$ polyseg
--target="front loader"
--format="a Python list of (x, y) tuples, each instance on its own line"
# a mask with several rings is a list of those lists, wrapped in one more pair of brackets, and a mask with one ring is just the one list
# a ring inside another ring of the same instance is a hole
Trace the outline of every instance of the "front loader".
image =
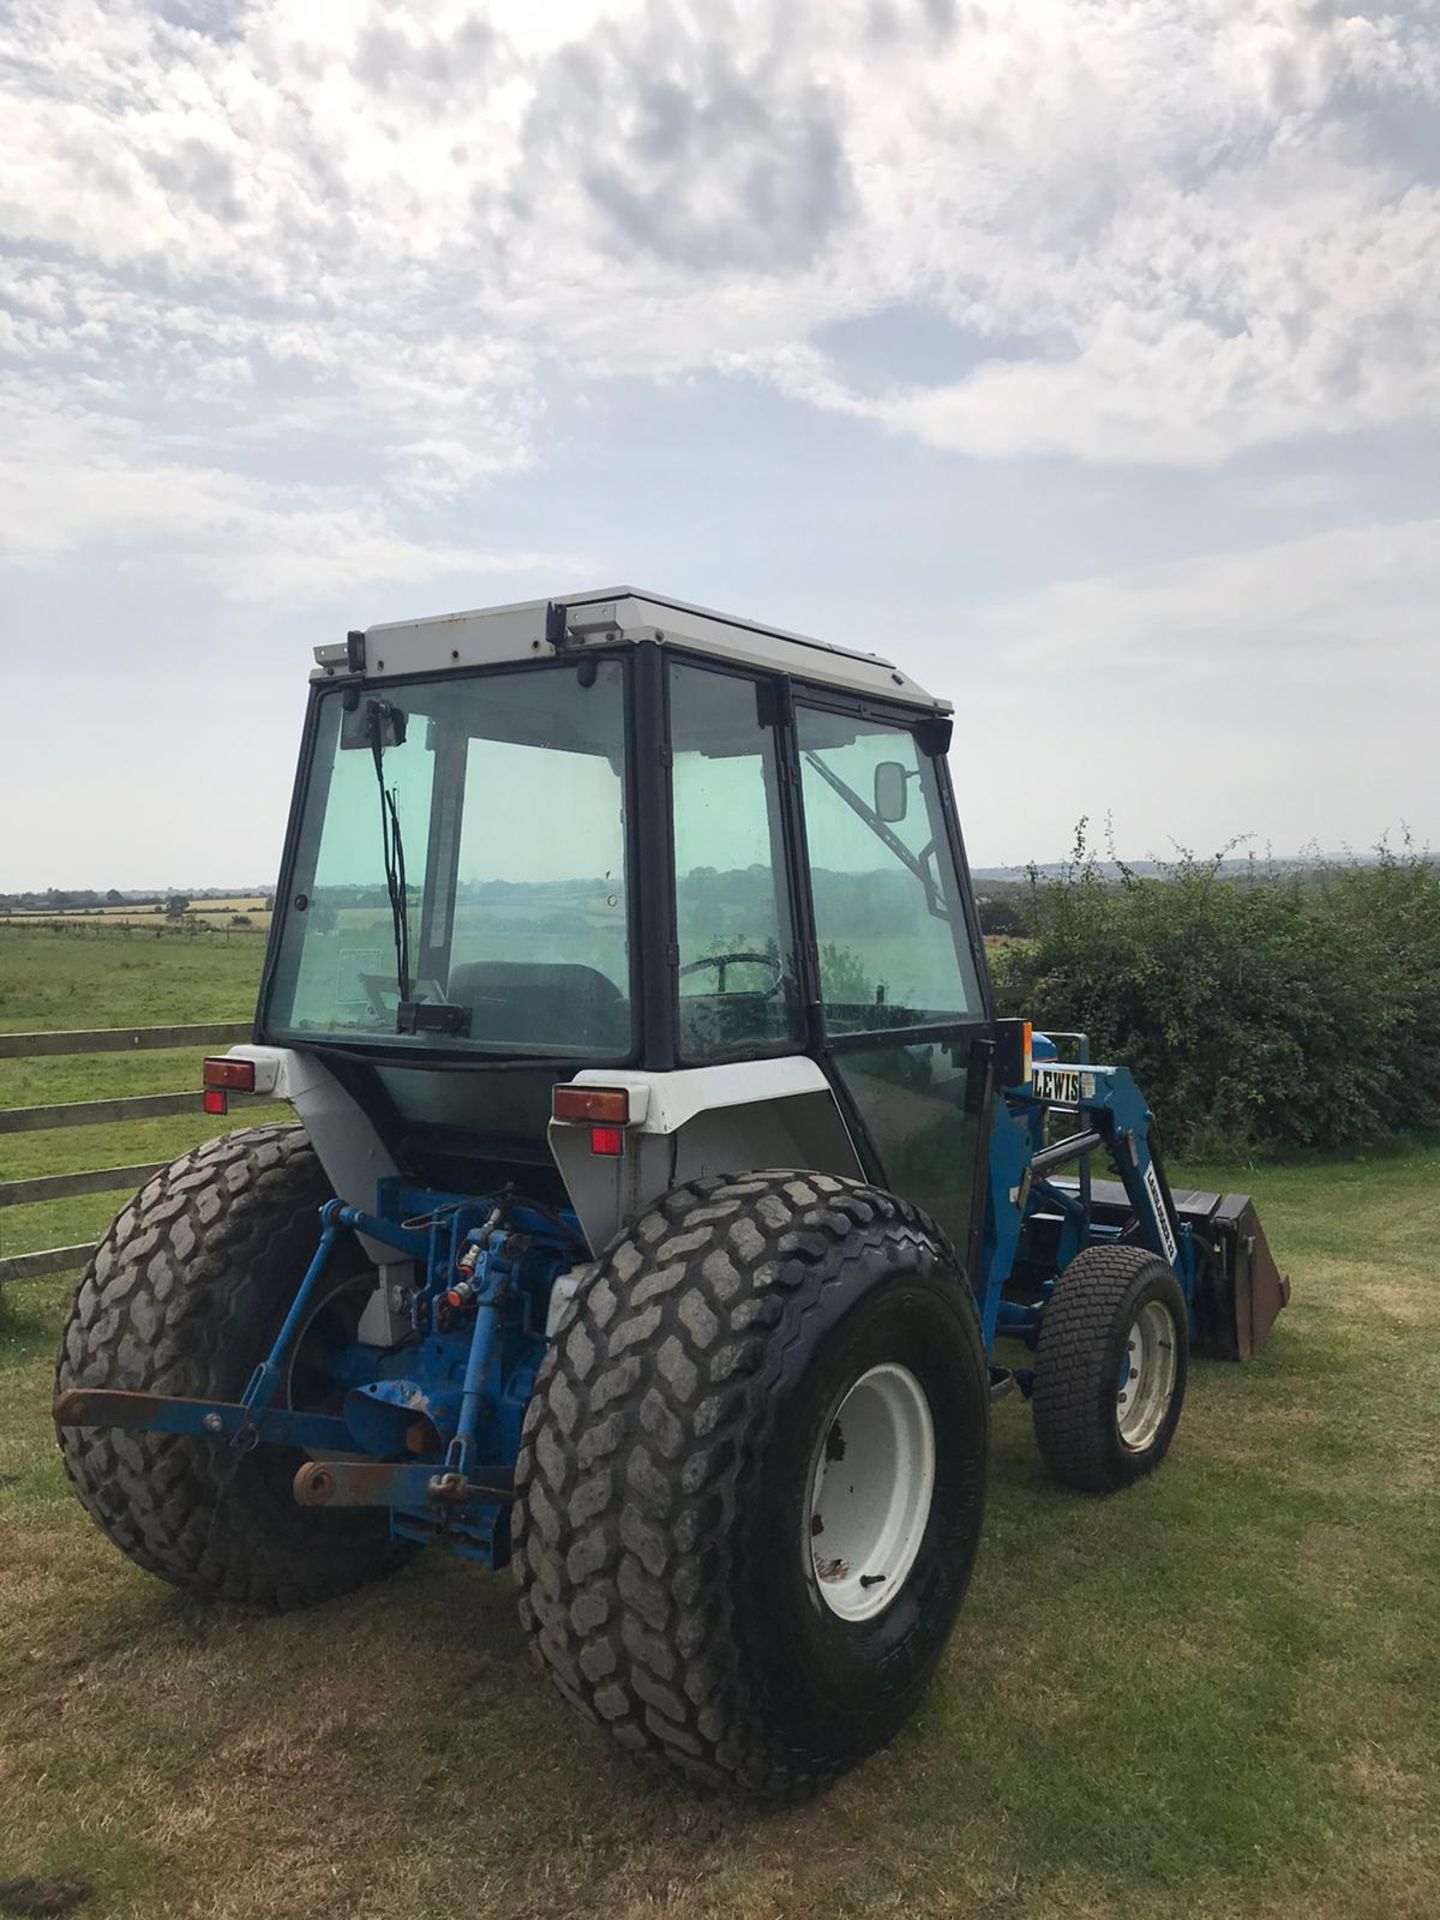
[(1112, 1493), (1159, 1465), (1179, 1422), (1191, 1352), (1241, 1358), (1259, 1347), (1287, 1294), (1247, 1199), (1171, 1191), (1145, 1101), (1125, 1068), (1090, 1062), (1085, 1039), (997, 1019), (948, 774), (951, 712), (888, 662), (622, 589), (369, 629), (318, 651), (252, 1044), (205, 1063), (207, 1110), (242, 1092), (288, 1101), (296, 1122), (225, 1133), (154, 1178), (119, 1215), (81, 1282), (58, 1355), (56, 1419), (69, 1475), (103, 1531), (146, 1569), (199, 1593), (275, 1610), (324, 1600), (387, 1573), (426, 1546), (515, 1571), (525, 1631), (564, 1697), (626, 1747), (767, 1797), (792, 1797), (832, 1778), (898, 1729), (936, 1666), (968, 1583), (980, 1536), (992, 1399), (1017, 1388), (1031, 1400), (1041, 1455), (1062, 1483)]

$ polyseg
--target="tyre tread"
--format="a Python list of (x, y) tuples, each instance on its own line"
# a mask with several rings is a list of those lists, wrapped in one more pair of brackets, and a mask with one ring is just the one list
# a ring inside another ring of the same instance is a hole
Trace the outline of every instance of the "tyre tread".
[(576, 1294), (567, 1323), (546, 1354), (525, 1422), (517, 1468), (514, 1541), (521, 1616), (536, 1655), (568, 1702), (628, 1749), (661, 1756), (686, 1774), (774, 1798), (801, 1798), (841, 1770), (838, 1757), (777, 1736), (736, 1644), (731, 1596), (746, 1579), (738, 1504), (775, 1421), (776, 1384), (828, 1292), (880, 1274), (955, 1264), (945, 1236), (918, 1209), (881, 1189), (833, 1176), (779, 1171), (732, 1179), (704, 1178), (674, 1189), (612, 1243)]
[[(147, 1182), (115, 1219), (80, 1280), (56, 1359), (55, 1393), (86, 1384), (198, 1397), (217, 1393), (216, 1382), (253, 1364), (256, 1317), (273, 1306), (274, 1275), (294, 1273), (295, 1255), (328, 1189), (303, 1127), (279, 1123), (220, 1135), (184, 1155)], [(390, 1569), (402, 1559), (383, 1539), (360, 1543), (358, 1527), (342, 1535), (316, 1531), (307, 1544), (267, 1526), (247, 1496), (236, 1457), (205, 1439), (105, 1428), (57, 1428), (64, 1465), (81, 1501), (103, 1532), (140, 1567), (179, 1586), (251, 1607), (277, 1611), (322, 1600)]]
[[(1116, 1244), (1086, 1248), (1065, 1270), (1044, 1312), (1037, 1355), (1033, 1407), (1036, 1438), (1045, 1464), (1057, 1481), (1084, 1492), (1109, 1492), (1159, 1465), (1163, 1447), (1133, 1475), (1117, 1477), (1103, 1425), (1097, 1414), (1097, 1373), (1103, 1370), (1116, 1319), (1140, 1277), (1154, 1268), (1169, 1273), (1166, 1263), (1147, 1248)], [(1176, 1391), (1183, 1394), (1183, 1376)]]

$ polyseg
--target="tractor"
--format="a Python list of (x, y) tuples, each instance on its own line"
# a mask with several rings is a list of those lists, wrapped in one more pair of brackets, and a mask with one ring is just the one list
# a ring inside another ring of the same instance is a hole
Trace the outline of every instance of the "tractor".
[(58, 1355), (55, 1419), (69, 1477), (102, 1531), (144, 1569), (198, 1594), (268, 1610), (326, 1602), (435, 1547), (515, 1574), (523, 1631), (564, 1698), (623, 1747), (762, 1798), (794, 1799), (826, 1783), (897, 1732), (937, 1666), (969, 1582), (981, 1533), (992, 1400), (1016, 1390), (1029, 1400), (1042, 1461), (1068, 1488), (1113, 1494), (1157, 1468), (1176, 1434), (1192, 1353), (1239, 1359), (1257, 1350), (1289, 1294), (1246, 1197), (1170, 1190), (1151, 1113), (1127, 1069), (1090, 1060), (1086, 1038), (997, 1017), (947, 765), (952, 710), (886, 660), (627, 588), (370, 627), (317, 649), (252, 1043), (204, 1062), (206, 1111), (246, 1094), (290, 1103), (295, 1122), (225, 1132), (153, 1177), (118, 1216), (80, 1283)]

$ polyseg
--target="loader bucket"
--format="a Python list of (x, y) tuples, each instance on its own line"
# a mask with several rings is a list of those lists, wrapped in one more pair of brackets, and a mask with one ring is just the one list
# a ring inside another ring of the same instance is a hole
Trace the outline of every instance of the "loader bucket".
[(1279, 1312), (1289, 1303), (1291, 1282), (1278, 1270), (1249, 1195), (1229, 1194), (1219, 1199), (1203, 1228), (1196, 1220), (1197, 1239), (1209, 1238), (1215, 1251), (1202, 1267), (1196, 1303), (1198, 1329), (1197, 1352), (1219, 1358), (1244, 1359), (1260, 1351)]
[[(1196, 1331), (1191, 1350), (1207, 1357), (1235, 1360), (1249, 1358), (1261, 1349), (1279, 1312), (1289, 1303), (1291, 1281), (1278, 1270), (1250, 1196), (1178, 1189), (1172, 1196), (1178, 1218), (1190, 1226), (1199, 1256), (1195, 1302)], [(1124, 1199), (1123, 1189), (1098, 1181), (1094, 1190), (1112, 1201), (1111, 1218), (1121, 1224), (1130, 1214), (1113, 1203)]]
[[(1261, 1350), (1276, 1317), (1290, 1299), (1290, 1281), (1277, 1268), (1250, 1196), (1183, 1189), (1171, 1194), (1178, 1219), (1190, 1226), (1199, 1256), (1195, 1304), (1196, 1331), (1191, 1350), (1207, 1357), (1235, 1360), (1246, 1359)], [(1134, 1219), (1124, 1186), (1098, 1178), (1092, 1184), (1092, 1214), (1096, 1223), (1124, 1230)], [(1077, 1182), (1061, 1178), (1052, 1183), (1063, 1190), (1078, 1192)]]

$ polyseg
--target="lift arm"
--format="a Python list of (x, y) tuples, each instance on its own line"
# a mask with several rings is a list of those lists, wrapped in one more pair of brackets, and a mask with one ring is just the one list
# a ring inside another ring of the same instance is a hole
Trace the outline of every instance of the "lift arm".
[[(1084, 1247), (1114, 1236), (1114, 1230), (1097, 1228), (1091, 1216), (1088, 1179), (1082, 1179), (1079, 1195), (1053, 1185), (1053, 1175), (1103, 1148), (1124, 1186), (1140, 1240), (1175, 1270), (1188, 1301), (1193, 1301), (1196, 1262), (1188, 1228), (1179, 1221), (1154, 1135), (1154, 1120), (1128, 1068), (1036, 1062), (1031, 1080), (996, 1097), (992, 1125), (983, 1263), (982, 1323), (987, 1347), (999, 1329), (1024, 1332), (1038, 1322), (1039, 1310), (1002, 1301), (1003, 1291), (1014, 1270), (1026, 1219), (1042, 1206), (1061, 1215), (1054, 1280)], [(1044, 1145), (1044, 1118), (1050, 1110), (1075, 1113), (1077, 1130), (1051, 1145)]]

